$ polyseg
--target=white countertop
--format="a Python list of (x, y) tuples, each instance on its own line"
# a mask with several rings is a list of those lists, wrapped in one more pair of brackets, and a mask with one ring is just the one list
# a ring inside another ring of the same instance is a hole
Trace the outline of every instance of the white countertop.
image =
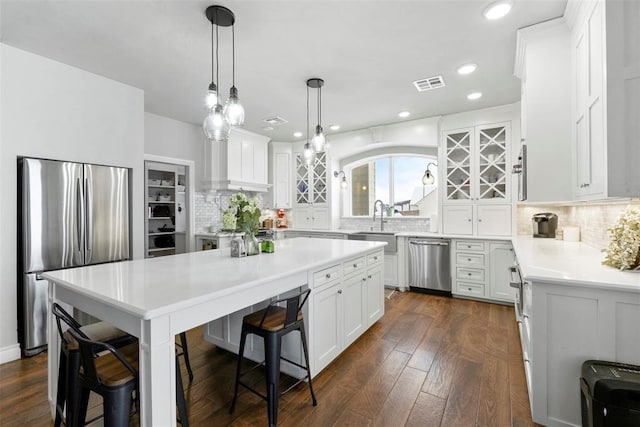
[(517, 236), (512, 239), (514, 248), (523, 278), (534, 282), (539, 281), (587, 286), (640, 292), (640, 272), (620, 271), (602, 264), (604, 253), (581, 242), (568, 242), (552, 239), (534, 238), (526, 236)]
[(382, 247), (387, 243), (377, 242), (306, 238), (299, 238), (275, 241), (275, 253), (239, 258), (231, 258), (229, 250), (204, 251), (161, 257), (88, 266), (50, 272), (43, 274), (46, 279), (50, 279), (63, 286), (72, 287), (75, 292), (92, 295), (107, 304), (146, 319), (235, 292), (260, 285), (280, 278), (351, 258)]

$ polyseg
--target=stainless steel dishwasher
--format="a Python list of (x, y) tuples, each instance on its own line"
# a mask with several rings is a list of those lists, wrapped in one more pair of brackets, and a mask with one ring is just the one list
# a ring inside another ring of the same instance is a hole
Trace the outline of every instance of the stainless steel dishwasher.
[(411, 238), (408, 240), (409, 258), (409, 285), (411, 290), (421, 292), (451, 296), (451, 283), (450, 260), (449, 252), (450, 240), (439, 238)]

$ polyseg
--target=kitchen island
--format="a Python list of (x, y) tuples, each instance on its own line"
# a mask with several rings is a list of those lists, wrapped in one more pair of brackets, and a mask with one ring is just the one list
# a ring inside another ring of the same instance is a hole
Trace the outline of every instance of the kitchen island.
[[(221, 318), (291, 290), (307, 286), (312, 287), (311, 302), (316, 311), (308, 317), (310, 346), (315, 352), (313, 366), (316, 373), (384, 313), (382, 280), (384, 243), (308, 238), (277, 241), (274, 253), (242, 258), (231, 258), (228, 251), (203, 251), (172, 256), (90, 266), (46, 273), (42, 276), (50, 281), (48, 303), (63, 302), (110, 323), (140, 339), (140, 354), (141, 425), (175, 425), (175, 335), (199, 325)], [(55, 320), (49, 319), (49, 354), (56, 357), (49, 357), (49, 401), (54, 414), (59, 341)], [(346, 308), (353, 302), (359, 302), (360, 318), (352, 315), (345, 321)], [(314, 328), (314, 322), (332, 320), (336, 328)]]

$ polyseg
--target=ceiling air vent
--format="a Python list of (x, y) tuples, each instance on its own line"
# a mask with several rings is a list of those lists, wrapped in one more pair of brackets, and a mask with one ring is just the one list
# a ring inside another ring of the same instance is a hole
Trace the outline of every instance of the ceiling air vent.
[(430, 78), (422, 79), (413, 82), (414, 85), (419, 92), (430, 90), (446, 86), (442, 76), (435, 76)]
[(277, 126), (286, 123), (288, 123), (288, 121), (280, 117), (276, 116), (277, 117), (273, 117), (264, 119), (262, 120), (272, 126)]

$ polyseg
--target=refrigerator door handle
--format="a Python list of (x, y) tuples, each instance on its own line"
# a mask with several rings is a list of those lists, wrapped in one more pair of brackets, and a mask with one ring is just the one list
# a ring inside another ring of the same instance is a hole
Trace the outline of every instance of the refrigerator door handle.
[(84, 263), (83, 249), (84, 251), (85, 227), (84, 221), (85, 219), (84, 205), (83, 198), (83, 192), (82, 181), (79, 177), (77, 180), (76, 203), (77, 201), (76, 210), (76, 216), (77, 220), (76, 222), (77, 242), (78, 250), (80, 257)]
[(85, 209), (86, 211), (84, 228), (85, 226), (85, 265), (91, 262), (92, 255), (93, 235), (93, 211), (92, 202), (93, 196), (91, 188), (91, 183), (89, 179), (85, 178)]

